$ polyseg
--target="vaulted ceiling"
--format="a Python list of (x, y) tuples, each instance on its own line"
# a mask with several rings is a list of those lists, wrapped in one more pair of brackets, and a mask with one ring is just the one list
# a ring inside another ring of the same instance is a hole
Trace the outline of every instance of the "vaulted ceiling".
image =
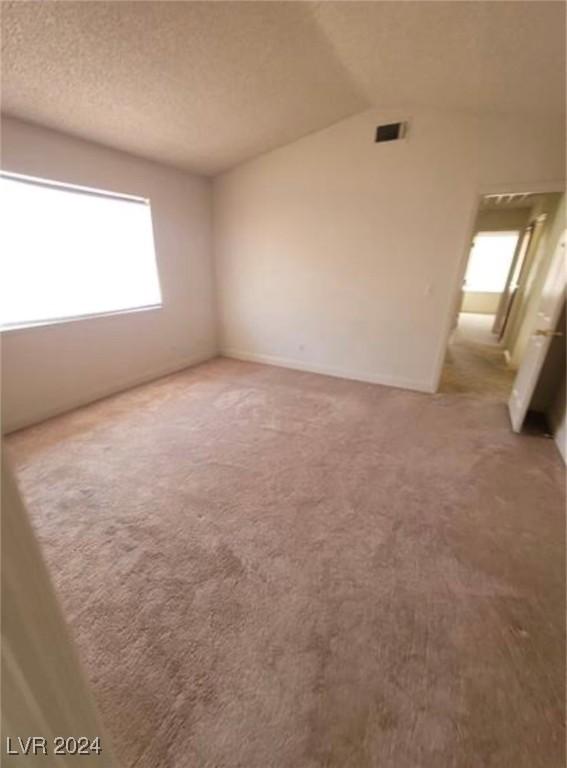
[(2, 108), (5, 113), (187, 169), (211, 175), (370, 107), (386, 108), (431, 107), (557, 115), (564, 110), (565, 72), (565, 5), (561, 2), (426, 2), (54, 2), (2, 2)]

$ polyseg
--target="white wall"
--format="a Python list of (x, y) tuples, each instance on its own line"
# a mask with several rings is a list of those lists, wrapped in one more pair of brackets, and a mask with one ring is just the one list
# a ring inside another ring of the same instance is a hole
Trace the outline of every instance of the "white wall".
[(2, 120), (2, 149), (1, 166), (5, 170), (146, 197), (151, 199), (156, 251), (163, 295), (163, 308), (6, 332), (2, 334), (2, 383), (3, 427), (6, 431), (26, 425), (138, 383), (215, 355), (217, 348), (212, 272), (211, 235), (211, 186), (209, 180), (11, 119)]
[(403, 112), (380, 113), (372, 111), (354, 117), (249, 162), (214, 180), (214, 218), (216, 273), (219, 296), (221, 348), (225, 354), (429, 391), (436, 388), (464, 269), (480, 192), (520, 189), (523, 183), (561, 181), (564, 169), (562, 123), (492, 116), (482, 119), (463, 113), (420, 112), (411, 116), (407, 140), (378, 145), (372, 142), (376, 124), (409, 117)]
[(461, 307), (461, 312), (470, 313), (491, 314), (495, 314), (502, 294), (496, 293), (473, 291), (465, 291), (463, 294), (463, 299)]

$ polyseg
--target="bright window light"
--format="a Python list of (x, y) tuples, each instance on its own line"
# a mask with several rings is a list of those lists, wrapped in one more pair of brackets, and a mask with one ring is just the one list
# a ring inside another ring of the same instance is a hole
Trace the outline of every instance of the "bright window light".
[(519, 231), (508, 231), (504, 232), (479, 232), (475, 237), (468, 263), (466, 275), (465, 290), (469, 292), (478, 292), (499, 293), (504, 290), (510, 268), (517, 244), (519, 235)]
[(149, 201), (2, 173), (0, 177), (0, 207), (2, 218), (0, 237), (1, 256), (0, 273), (0, 326), (7, 328), (161, 305), (161, 294), (156, 263)]

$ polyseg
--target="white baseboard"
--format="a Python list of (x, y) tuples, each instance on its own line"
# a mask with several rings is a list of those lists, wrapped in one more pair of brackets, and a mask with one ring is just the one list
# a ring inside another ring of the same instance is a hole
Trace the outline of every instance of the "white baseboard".
[(2, 433), (6, 435), (11, 433), (34, 425), (105, 398), (150, 382), (204, 362), (218, 356), (217, 352), (208, 352), (173, 361), (167, 365), (145, 371), (143, 374), (115, 381), (107, 387), (98, 387), (86, 392), (80, 397), (63, 405), (52, 408), (48, 408), (32, 415), (11, 421), (2, 414)]
[(510, 369), (515, 370), (515, 366), (513, 366), (512, 358), (510, 352), (506, 348), (503, 352), (504, 357), (506, 364)]
[(291, 369), (369, 383), (427, 393), (431, 394), (434, 390), (431, 381), (422, 381), (384, 374), (376, 374), (311, 363), (297, 359), (278, 356), (247, 352), (233, 349), (222, 349), (220, 355), (224, 357), (276, 366)]

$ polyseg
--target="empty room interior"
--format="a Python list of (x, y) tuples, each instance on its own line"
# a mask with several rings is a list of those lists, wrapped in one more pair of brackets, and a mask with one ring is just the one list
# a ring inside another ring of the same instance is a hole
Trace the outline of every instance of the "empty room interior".
[(2, 435), (2, 765), (84, 765), (132, 768), (557, 768), (565, 765), (565, 307), (567, 222), (565, 204), (565, 3), (557, 1), (369, 2), (29, 2), (1, 2), (2, 56), (0, 188)]

